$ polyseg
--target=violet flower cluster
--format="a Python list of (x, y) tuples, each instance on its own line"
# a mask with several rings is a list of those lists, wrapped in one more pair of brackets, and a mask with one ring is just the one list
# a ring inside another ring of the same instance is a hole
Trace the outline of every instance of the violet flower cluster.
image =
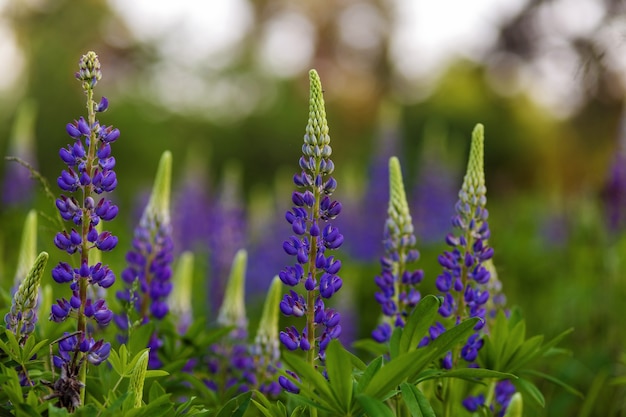
[(481, 394), (474, 396), (470, 396), (462, 401), (463, 406), (470, 412), (476, 412), (482, 407), (488, 407), (492, 413), (495, 412), (495, 417), (501, 417), (505, 416), (509, 405), (516, 391), (514, 384), (509, 380), (502, 380), (495, 383), (494, 395), (495, 397), (493, 403), (487, 405), (485, 395)]
[(384, 241), (385, 254), (380, 260), (382, 272), (374, 279), (380, 291), (375, 293), (375, 299), (381, 305), (383, 314), (387, 319), (372, 332), (372, 336), (377, 342), (382, 343), (391, 339), (392, 327), (404, 327), (406, 318), (421, 298), (421, 294), (415, 287), (423, 280), (423, 270), (416, 270), (412, 271), (407, 268), (408, 264), (417, 261), (420, 253), (415, 249), (416, 240), (404, 188), (399, 160), (395, 157), (389, 159), (389, 185), (390, 191), (388, 215), (384, 228)]
[[(55, 202), (62, 218), (74, 224), (71, 230), (57, 233), (54, 239), (55, 246), (71, 255), (78, 254), (80, 258), (78, 265), (74, 266), (62, 261), (52, 270), (52, 277), (59, 284), (70, 283), (71, 297), (58, 299), (51, 309), (50, 320), (60, 322), (73, 315), (78, 318), (77, 334), (59, 343), (60, 355), (54, 358), (54, 363), (59, 367), (86, 355), (88, 362), (98, 365), (109, 356), (110, 344), (101, 340), (96, 341), (88, 335), (87, 318), (91, 319), (101, 326), (106, 326), (113, 316), (104, 299), (90, 296), (96, 286), (105, 289), (111, 287), (115, 281), (115, 275), (108, 267), (100, 262), (91, 265), (89, 258), (90, 250), (111, 251), (117, 244), (118, 238), (107, 231), (99, 231), (97, 226), (102, 222), (114, 220), (119, 210), (103, 193), (113, 191), (118, 183), (115, 172), (115, 159), (111, 154), (111, 144), (119, 138), (120, 131), (112, 126), (100, 125), (94, 113), (106, 111), (109, 102), (104, 96), (97, 104), (93, 99), (93, 89), (102, 76), (98, 56), (93, 52), (89, 52), (81, 58), (76, 76), (87, 96), (88, 118), (82, 117), (66, 126), (66, 131), (74, 142), (59, 151), (60, 158), (68, 166), (57, 179), (57, 184), (65, 192)], [(79, 351), (85, 355), (75, 355)]]
[[(116, 293), (117, 298), (136, 311), (139, 316), (139, 321), (142, 325), (153, 319), (160, 321), (168, 314), (169, 310), (167, 299), (172, 290), (172, 282), (173, 242), (169, 211), (169, 204), (171, 173), (171, 152), (165, 151), (161, 158), (151, 196), (138, 225), (135, 229), (132, 244), (132, 249), (127, 252), (126, 259), (128, 265), (123, 271), (121, 276), (127, 288)], [(156, 351), (163, 345), (156, 332), (151, 337), (147, 346), (151, 348), (148, 365), (152, 369), (162, 366)], [(130, 319), (128, 311), (115, 317), (115, 322), (121, 330), (128, 331), (130, 324)]]
[[(300, 329), (295, 326), (291, 326), (280, 332), (279, 339), (289, 351), (300, 349), (307, 352), (307, 360), (312, 366), (317, 358), (323, 363), (325, 359), (325, 351), (330, 341), (338, 337), (341, 331), (340, 314), (333, 309), (327, 308), (325, 304), (342, 286), (342, 280), (337, 274), (341, 267), (341, 262), (332, 256), (327, 256), (326, 252), (340, 247), (344, 239), (340, 231), (329, 222), (341, 212), (341, 204), (330, 199), (337, 186), (336, 180), (331, 176), (335, 166), (330, 158), (332, 151), (330, 143), (320, 80), (316, 70), (310, 70), (310, 102), (309, 119), (302, 149), (303, 155), (298, 162), (302, 171), (294, 175), (293, 181), (301, 191), (294, 191), (292, 195), (293, 208), (286, 213), (286, 219), (291, 226), (294, 234), (283, 243), (283, 248), (287, 254), (295, 257), (296, 263), (281, 270), (279, 276), (282, 282), (292, 288), (280, 303), (280, 310), (285, 315), (305, 319), (305, 325)], [(281, 376), (278, 381), (284, 389), (294, 392), (299, 390), (288, 378)], [(305, 288), (304, 296), (295, 289), (301, 282)]]
[[(484, 342), (479, 332), (485, 324), (486, 310), (485, 306), (490, 296), (487, 286), (491, 275), (485, 264), (493, 255), (493, 250), (487, 243), (490, 233), (487, 221), (488, 213), (486, 207), (486, 191), (483, 164), (483, 126), (479, 125), (474, 129), (467, 171), (455, 208), (456, 212), (452, 219), (452, 225), (461, 231), (458, 236), (451, 233), (447, 235), (446, 242), (452, 249), (445, 252), (437, 258), (444, 271), (436, 278), (436, 288), (443, 293), (443, 302), (439, 310), (440, 315), (445, 318), (452, 318), (455, 325), (465, 318), (478, 317), (482, 319), (475, 326), (476, 333), (470, 336), (460, 353), (462, 358), (469, 363), (474, 362)], [(451, 369), (454, 359), (450, 352), (443, 360), (444, 368)], [(430, 332), (433, 339), (441, 334), (443, 326), (438, 323)]]
[(210, 389), (223, 395), (233, 388), (240, 392), (244, 392), (255, 387), (257, 383), (253, 360), (247, 344), (248, 330), (248, 322), (246, 314), (244, 294), (246, 269), (247, 265), (247, 251), (242, 249), (235, 254), (217, 319), (218, 324), (225, 327), (233, 327), (228, 336), (210, 346), (208, 358), (208, 368), (211, 378), (204, 381)]

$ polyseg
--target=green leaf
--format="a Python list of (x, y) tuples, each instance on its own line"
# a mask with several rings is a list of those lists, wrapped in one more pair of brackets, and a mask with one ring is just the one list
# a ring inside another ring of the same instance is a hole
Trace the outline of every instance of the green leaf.
[(410, 412), (412, 417), (436, 417), (436, 416), (432, 407), (423, 393), (414, 385), (406, 383), (402, 383), (400, 387), (402, 394), (402, 398)]
[(380, 399), (385, 397), (392, 389), (394, 389), (410, 375), (414, 373), (414, 368), (416, 364), (421, 365), (424, 354), (423, 349), (406, 353), (397, 357), (390, 361), (380, 368), (378, 372), (372, 377), (370, 382), (362, 392), (367, 396)]
[(584, 395), (579, 391), (574, 388), (563, 381), (557, 378), (545, 373), (539, 371), (533, 370), (528, 369), (521, 372), (524, 374), (532, 375), (538, 377), (543, 378), (563, 388), (570, 393), (582, 399), (584, 398)]
[(49, 403), (48, 408), (48, 416), (51, 417), (69, 417), (71, 416), (69, 412), (64, 408), (59, 408)]
[(371, 362), (362, 374), (358, 380), (358, 384), (356, 388), (357, 393), (363, 392), (368, 385), (371, 381), (374, 375), (378, 372), (382, 365), (383, 361), (383, 357), (379, 356)]
[(536, 352), (538, 352), (544, 340), (544, 335), (536, 335), (525, 341), (513, 355), (509, 358), (505, 358), (505, 362), (503, 365), (503, 370), (516, 371), (528, 362), (536, 357)]
[(252, 392), (250, 391), (239, 395), (236, 397), (230, 400), (221, 408), (216, 417), (239, 417), (243, 416), (247, 409), (251, 400)]
[(282, 415), (272, 412), (276, 410), (275, 409), (271, 409), (269, 408), (273, 405), (269, 404), (262, 404), (254, 399), (251, 399), (252, 402), (259, 411), (260, 412), (266, 417), (284, 417), (284, 414)]
[(151, 386), (149, 392), (149, 403), (151, 403), (157, 399), (158, 398), (166, 394), (166, 392), (163, 388), (158, 382), (154, 382)]
[(149, 378), (160, 377), (170, 375), (168, 372), (161, 370), (147, 370), (146, 373), (145, 378)]
[[(121, 361), (120, 355), (114, 350), (116, 349), (111, 349), (108, 359), (108, 361), (111, 365), (113, 369), (118, 375), (123, 376), (124, 374), (124, 366)], [(123, 345), (120, 348), (120, 352), (123, 346), (125, 345)]]
[(433, 322), (441, 303), (439, 299), (432, 295), (427, 295), (418, 303), (409, 316), (405, 325), (404, 330), (400, 339), (399, 353), (405, 353), (412, 349), (416, 349), (419, 343)]
[(400, 328), (401, 327), (396, 327), (393, 332), (390, 339), (389, 344), (389, 352), (391, 359), (396, 358), (400, 353), (400, 342), (404, 329)]
[(365, 351), (374, 355), (379, 356), (388, 353), (388, 344), (379, 343), (375, 341), (370, 338), (367, 339), (362, 339), (354, 342), (352, 345), (353, 348)]
[(522, 320), (515, 325), (508, 333), (507, 337), (505, 339), (503, 349), (501, 352), (502, 364), (506, 363), (523, 344), (525, 340), (525, 321)]
[(355, 398), (365, 411), (368, 416), (373, 417), (394, 417), (393, 413), (389, 407), (385, 405), (385, 403), (375, 398), (373, 398), (365, 394), (360, 394)]
[(289, 417), (298, 417), (302, 416), (305, 411), (306, 411), (306, 407), (302, 406), (298, 406), (293, 410), (291, 416)]
[(122, 405), (127, 397), (131, 395), (130, 391), (125, 392), (118, 398), (109, 405), (107, 406), (99, 417), (115, 417), (120, 415)]
[(444, 378), (457, 378), (477, 382), (476, 379), (492, 378), (501, 379), (517, 379), (517, 376), (509, 373), (505, 373), (482, 368), (464, 368), (460, 369), (456, 369), (448, 371), (439, 371), (435, 373), (432, 373), (425, 377), (420, 378), (417, 382), (422, 382), (429, 379)]
[(353, 383), (352, 372), (352, 362), (350, 357), (342, 346), (340, 342), (336, 340), (332, 340), (327, 348), (326, 355), (326, 368), (331, 388), (332, 386), (336, 402), (343, 411), (349, 411), (352, 400)]
[[(38, 354), (41, 349), (48, 344), (48, 339), (45, 339), (32, 346), (28, 351), (25, 347), (23, 357), (24, 363), (28, 361), (37, 354)], [(34, 344), (35, 338), (32, 334), (27, 340), (27, 343), (32, 340)]]
[[(327, 380), (316, 370), (308, 363), (291, 352), (285, 352), (281, 355), (283, 359), (289, 366), (302, 380), (308, 383), (304, 384), (294, 381), (299, 387), (306, 389), (305, 385), (310, 384), (317, 392), (319, 401), (331, 409), (336, 409), (337, 404), (331, 391)], [(336, 410), (341, 412), (341, 409)]]
[(462, 323), (443, 333), (431, 343), (425, 347), (398, 356), (387, 363), (375, 374), (367, 387), (363, 392), (368, 395), (377, 398), (382, 398), (389, 393), (389, 391), (398, 386), (405, 378), (412, 377), (415, 379), (420, 373), (422, 369), (454, 347), (459, 342), (466, 339), (473, 331), (474, 326), (479, 321), (478, 317), (463, 321)]
[(545, 407), (545, 399), (543, 395), (539, 389), (531, 382), (525, 379), (521, 378), (514, 382), (515, 385), (524, 396), (530, 399), (537, 405), (543, 408)]

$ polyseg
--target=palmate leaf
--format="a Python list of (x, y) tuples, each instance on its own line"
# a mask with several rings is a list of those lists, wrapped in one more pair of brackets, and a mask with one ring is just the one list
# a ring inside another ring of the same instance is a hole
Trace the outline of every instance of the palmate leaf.
[(332, 412), (339, 413), (343, 411), (341, 404), (337, 402), (336, 398), (333, 394), (328, 381), (315, 369), (310, 364), (291, 352), (283, 352), (282, 357), (283, 361), (305, 382), (300, 382), (282, 370), (279, 371), (286, 377), (293, 381), (301, 390), (301, 394), (294, 394), (293, 397), (297, 398), (309, 405)]
[(369, 383), (364, 387), (360, 387), (363, 393), (373, 398), (384, 399), (388, 398), (396, 387), (406, 379), (412, 381), (416, 379), (423, 369), (435, 360), (443, 355), (457, 344), (466, 339), (474, 331), (473, 329), (479, 319), (473, 318), (462, 322), (449, 330), (443, 333), (431, 343), (425, 347), (402, 354), (386, 363), (371, 379)]
[(521, 317), (510, 322), (501, 310), (497, 316), (490, 333), (484, 337), (485, 344), (479, 353), (479, 363), (485, 368), (511, 373), (516, 373), (531, 362), (539, 358), (553, 353), (556, 345), (566, 336), (574, 330), (572, 329), (566, 330), (548, 342), (544, 344), (544, 337), (540, 335), (525, 339), (525, 324)]
[(405, 353), (412, 349), (416, 349), (419, 343), (435, 320), (437, 311), (441, 304), (440, 299), (432, 295), (427, 295), (421, 299), (419, 303), (415, 307), (409, 316), (399, 341), (399, 353)]

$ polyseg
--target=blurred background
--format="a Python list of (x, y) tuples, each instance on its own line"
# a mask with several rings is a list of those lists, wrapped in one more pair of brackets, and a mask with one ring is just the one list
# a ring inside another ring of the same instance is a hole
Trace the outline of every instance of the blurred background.
[[(344, 261), (345, 342), (369, 335), (377, 319), (377, 310), (354, 308), (372, 303), (388, 194), (386, 163), (390, 155), (400, 156), (426, 276), (421, 291), (432, 292), (440, 268), (437, 264), (466, 163), (471, 130), (478, 121), (486, 126), (485, 160), (494, 261), (510, 305), (519, 305), (528, 322), (528, 333), (551, 337), (572, 326), (576, 331), (563, 343), (574, 355), (545, 367), (587, 395), (584, 401), (549, 383), (541, 385), (549, 406), (533, 415), (618, 415), (626, 409), (623, 390), (610, 384), (613, 377), (624, 374), (626, 272), (626, 121), (623, 108), (626, 85), (626, 4), (620, 0), (437, 0), (339, 0), (315, 1), (253, 0), (156, 2), (148, 0), (0, 0), (0, 152), (22, 158), (38, 170), (57, 194), (56, 179), (63, 166), (56, 154), (69, 141), (63, 126), (85, 113), (80, 85), (73, 77), (79, 57), (90, 49), (98, 52), (104, 73), (95, 94), (108, 96), (110, 106), (99, 122), (120, 128), (122, 136), (114, 145), (119, 184), (113, 196), (121, 214), (111, 227), (121, 241), (107, 262), (121, 271), (134, 227), (146, 201), (160, 153), (169, 148), (174, 155), (172, 215), (178, 251), (193, 250), (197, 255), (197, 285), (207, 291), (194, 291), (194, 307), (214, 316), (233, 255), (241, 246), (249, 250), (248, 309), (256, 309), (271, 278), (290, 260), (280, 248), (290, 232), (282, 214), (288, 207), (308, 113), (308, 70), (315, 67), (323, 82), (338, 184), (336, 196), (345, 206), (338, 222), (347, 240), (340, 256)], [(1, 159), (0, 270), (2, 289), (11, 287), (21, 227), (28, 208), (35, 206), (40, 212), (38, 248), (60, 257), (53, 245), (55, 208), (23, 166)]]

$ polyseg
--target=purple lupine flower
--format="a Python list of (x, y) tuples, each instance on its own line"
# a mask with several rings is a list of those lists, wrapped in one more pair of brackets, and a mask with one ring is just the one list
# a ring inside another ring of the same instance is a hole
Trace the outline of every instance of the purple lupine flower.
[[(77, 267), (61, 261), (52, 271), (52, 277), (58, 284), (69, 284), (71, 295), (70, 299), (62, 298), (52, 305), (50, 319), (55, 322), (65, 321), (70, 315), (75, 315), (78, 320), (76, 335), (59, 343), (60, 354), (55, 362), (67, 375), (69, 369), (80, 369), (84, 358), (96, 366), (108, 358), (111, 346), (103, 340), (96, 341), (89, 335), (88, 318), (94, 321), (100, 326), (105, 326), (112, 320), (112, 314), (103, 298), (94, 297), (93, 287), (108, 288), (115, 282), (115, 276), (109, 268), (100, 263), (89, 265), (90, 250), (110, 251), (117, 245), (117, 238), (108, 231), (100, 232), (97, 227), (101, 222), (113, 220), (117, 213), (117, 208), (106, 196), (99, 196), (104, 192), (112, 192), (117, 183), (108, 135), (114, 130), (119, 137), (119, 130), (109, 127), (104, 132), (94, 115), (100, 106), (93, 100), (93, 89), (102, 75), (98, 58), (94, 52), (89, 52), (81, 58), (76, 76), (86, 93), (88, 114), (86, 119), (82, 117), (66, 126), (66, 131), (73, 140), (72, 144), (60, 150), (59, 155), (67, 167), (57, 179), (57, 185), (65, 192), (56, 200), (56, 206), (63, 220), (72, 222), (71, 231), (64, 230), (56, 234), (54, 242), (57, 247), (71, 255), (76, 253), (81, 258)], [(78, 398), (84, 399), (84, 371), (77, 384), (83, 392)], [(62, 405), (70, 409), (74, 407), (74, 402)]]
[[(488, 214), (486, 207), (486, 191), (483, 164), (483, 128), (480, 124), (474, 129), (467, 171), (455, 208), (456, 213), (452, 218), (452, 226), (460, 230), (458, 235), (451, 233), (447, 235), (445, 241), (452, 248), (439, 256), (438, 260), (444, 271), (436, 278), (436, 286), (443, 296), (443, 301), (438, 313), (445, 319), (450, 319), (454, 325), (467, 318), (477, 317), (481, 319), (474, 328), (476, 333), (471, 336), (461, 350), (461, 356), (467, 363), (474, 363), (480, 350), (484, 343), (480, 331), (486, 323), (487, 302), (490, 298), (489, 287), (491, 273), (487, 267), (487, 262), (493, 257), (493, 250), (487, 243), (490, 233), (487, 220)], [(443, 368), (450, 369), (456, 361), (449, 352), (442, 363)], [(431, 338), (433, 339), (440, 333), (431, 331)], [(441, 322), (436, 325), (442, 328)]]
[(217, 199), (211, 207), (209, 215), (210, 221), (209, 227), (211, 232), (207, 235), (210, 255), (210, 286), (209, 297), (215, 313), (223, 298), (229, 269), (233, 258), (238, 250), (246, 245), (246, 218), (240, 194), (240, 179), (241, 175), (240, 170), (237, 166), (228, 166), (223, 173), (222, 182)]
[(233, 388), (240, 392), (247, 391), (257, 386), (257, 379), (254, 358), (250, 353), (247, 341), (248, 334), (244, 295), (247, 254), (246, 250), (239, 250), (234, 257), (223, 300), (219, 310), (217, 322), (222, 326), (233, 326), (232, 330), (227, 337), (210, 346), (208, 362), (208, 368), (211, 378), (205, 380), (205, 384), (212, 390), (222, 395), (226, 394), (229, 389)]
[(388, 218), (385, 224), (383, 245), (385, 249), (385, 254), (380, 261), (382, 273), (374, 279), (380, 291), (375, 293), (375, 299), (381, 306), (385, 321), (378, 326), (372, 333), (372, 337), (378, 342), (382, 343), (388, 341), (392, 332), (391, 327), (404, 327), (405, 319), (422, 297), (416, 287), (423, 280), (423, 270), (411, 270), (406, 267), (419, 258), (419, 253), (415, 248), (416, 239), (413, 230), (412, 221), (408, 206), (399, 162), (397, 158), (393, 157), (389, 159), (389, 197)]
[(280, 304), (282, 284), (279, 277), (275, 276), (268, 291), (263, 310), (254, 342), (250, 348), (250, 353), (253, 360), (253, 365), (257, 382), (257, 389), (270, 398), (276, 398), (282, 391), (281, 387), (277, 380), (276, 375), (278, 369), (281, 368), (279, 344), (280, 345), (278, 334), (279, 332), (279, 310), (278, 305)]
[(204, 179), (205, 175), (200, 162), (192, 159), (185, 163), (186, 170), (184, 176), (174, 188), (174, 193), (172, 197), (172, 228), (176, 255), (187, 251), (208, 257), (209, 253), (209, 243), (207, 237), (211, 235), (211, 227), (210, 223), (211, 213), (206, 211), (211, 211), (212, 203), (209, 186)]
[(516, 391), (514, 384), (509, 380), (501, 380), (496, 383), (495, 392), (495, 399), (497, 404), (500, 410), (496, 416), (500, 417), (504, 416), (511, 400)]
[[(131, 248), (126, 255), (127, 266), (123, 271), (121, 276), (126, 288), (116, 293), (117, 298), (129, 307), (126, 312), (115, 317), (116, 324), (124, 331), (128, 330), (129, 319), (128, 314), (134, 310), (139, 316), (139, 321), (143, 324), (153, 319), (159, 321), (163, 319), (169, 311), (167, 299), (172, 290), (172, 275), (173, 249), (172, 230), (170, 221), (169, 206), (172, 154), (168, 150), (162, 154), (150, 199), (135, 230)], [(162, 342), (159, 338), (157, 332), (150, 338), (148, 347), (150, 347), (149, 368), (155, 368), (161, 365), (158, 355), (158, 349), (162, 346)]]
[[(303, 155), (299, 161), (301, 172), (293, 176), (294, 184), (302, 191), (294, 191), (292, 195), (293, 208), (285, 214), (286, 220), (291, 225), (294, 235), (284, 242), (283, 248), (287, 254), (296, 257), (296, 265), (287, 267), (280, 272), (279, 276), (282, 282), (291, 287), (304, 286), (305, 296), (301, 298), (295, 290), (284, 296), (280, 311), (290, 316), (305, 317), (305, 324), (301, 331), (294, 326), (280, 333), (280, 339), (288, 349), (298, 349), (313, 352), (307, 356), (312, 366), (316, 357), (323, 364), (325, 360), (325, 351), (330, 340), (338, 337), (341, 332), (340, 314), (333, 309), (326, 308), (325, 301), (332, 297), (342, 287), (342, 279), (337, 275), (342, 263), (326, 252), (340, 247), (344, 239), (339, 230), (330, 223), (341, 211), (341, 204), (330, 199), (337, 184), (331, 175), (334, 170), (334, 164), (330, 158), (332, 151), (330, 143), (320, 80), (316, 70), (310, 70), (310, 105), (309, 120), (304, 138)], [(295, 391), (293, 384), (284, 377), (279, 379), (281, 386), (288, 391)]]
[(478, 411), (479, 407), (480, 407), (484, 406), (485, 402), (485, 396), (482, 394), (480, 394), (476, 396), (469, 396), (462, 401), (462, 405), (470, 412), (474, 412)]
[(425, 244), (437, 242), (447, 232), (449, 225), (448, 219), (452, 216), (457, 190), (456, 186), (457, 172), (447, 165), (441, 151), (432, 144), (433, 140), (440, 144), (440, 137), (434, 137), (430, 141), (427, 136), (418, 166), (417, 181), (413, 189), (414, 198), (410, 202), (416, 233)]
[(351, 196), (342, 196), (346, 212), (351, 212), (350, 216), (344, 216), (338, 219), (336, 223), (341, 229), (351, 236), (349, 244), (345, 245), (345, 249), (354, 259), (368, 263), (379, 257), (383, 248), (381, 244), (380, 231), (374, 227), (362, 227), (376, 219), (382, 221), (386, 216), (388, 201), (387, 189), (388, 185), (388, 162), (390, 157), (399, 153), (399, 134), (394, 124), (383, 121), (381, 131), (375, 136), (375, 144), (365, 177), (366, 186), (363, 195)]

